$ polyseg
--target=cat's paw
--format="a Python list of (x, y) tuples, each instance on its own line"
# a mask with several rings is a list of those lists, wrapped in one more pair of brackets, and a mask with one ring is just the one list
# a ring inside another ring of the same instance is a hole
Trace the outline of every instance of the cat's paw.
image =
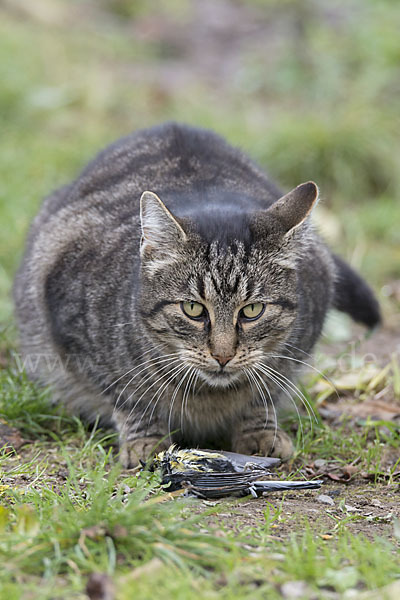
[(233, 452), (250, 455), (255, 454), (279, 458), (283, 461), (289, 460), (293, 453), (294, 449), (290, 436), (280, 429), (264, 429), (240, 433), (233, 438), (232, 445)]
[(162, 440), (156, 437), (143, 437), (145, 438), (140, 438), (130, 441), (120, 441), (120, 453), (119, 455), (120, 461), (125, 468), (130, 469), (136, 467), (140, 461), (146, 462), (152, 455), (168, 448), (170, 444), (168, 440)]

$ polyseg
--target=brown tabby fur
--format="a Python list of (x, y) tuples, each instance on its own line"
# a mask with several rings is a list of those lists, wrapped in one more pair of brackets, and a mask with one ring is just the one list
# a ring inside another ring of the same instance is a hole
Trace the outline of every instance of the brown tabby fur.
[[(277, 427), (275, 409), (285, 396), (302, 399), (292, 380), (319, 336), (327, 310), (334, 305), (370, 326), (379, 321), (379, 308), (369, 288), (343, 261), (332, 255), (311, 228), (308, 216), (317, 200), (318, 188), (312, 183), (303, 184), (284, 197), (261, 170), (241, 153), (210, 132), (171, 123), (129, 135), (103, 151), (75, 181), (47, 197), (31, 228), (24, 259), (15, 283), (15, 302), (25, 364), (30, 376), (52, 387), (54, 400), (64, 403), (71, 410), (93, 420), (99, 416), (116, 427), (120, 436), (121, 458), (125, 466), (133, 466), (156, 446), (168, 446), (171, 439), (181, 444), (220, 447), (246, 453), (263, 453), (288, 458), (293, 450), (290, 438)], [(206, 307), (202, 319), (192, 320), (183, 313), (182, 302), (196, 301)], [(266, 305), (263, 315), (253, 321), (246, 320), (241, 309), (251, 302)]]

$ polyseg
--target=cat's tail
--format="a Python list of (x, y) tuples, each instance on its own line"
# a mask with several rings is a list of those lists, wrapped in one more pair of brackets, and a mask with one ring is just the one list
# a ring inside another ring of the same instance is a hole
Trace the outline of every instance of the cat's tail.
[(333, 303), (334, 308), (347, 313), (356, 321), (362, 323), (371, 328), (377, 325), (381, 322), (381, 316), (379, 304), (372, 290), (362, 278), (344, 261), (340, 257), (333, 255), (334, 260), (337, 272), (337, 278), (335, 283), (335, 287)]

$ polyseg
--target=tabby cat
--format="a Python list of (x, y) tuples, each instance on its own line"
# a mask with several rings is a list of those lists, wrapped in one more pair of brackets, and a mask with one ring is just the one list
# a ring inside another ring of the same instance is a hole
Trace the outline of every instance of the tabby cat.
[(48, 196), (32, 225), (22, 265), (16, 277), (14, 292), (22, 350), (29, 375), (52, 388), (54, 398), (79, 415), (112, 423), (119, 433), (121, 461), (130, 468), (156, 448), (168, 446), (172, 440), (182, 445), (230, 449), (247, 454), (256, 453), (287, 458), (292, 454), (292, 441), (276, 424), (276, 411), (283, 398), (302, 399), (293, 379), (319, 336), (327, 310), (333, 306), (371, 327), (380, 322), (379, 307), (368, 285), (339, 258), (333, 255), (312, 230), (309, 216), (318, 199), (318, 187), (310, 181), (284, 195), (251, 160), (211, 131), (171, 123), (131, 134), (102, 151), (74, 182)]

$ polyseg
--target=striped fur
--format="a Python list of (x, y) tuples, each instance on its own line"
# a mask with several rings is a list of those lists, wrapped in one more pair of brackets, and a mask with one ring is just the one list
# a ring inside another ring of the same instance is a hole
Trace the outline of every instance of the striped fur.
[[(298, 395), (291, 383), (300, 363), (318, 339), (327, 309), (335, 302), (338, 263), (311, 229), (308, 216), (316, 200), (316, 184), (305, 184), (284, 197), (261, 170), (244, 155), (212, 133), (171, 123), (127, 136), (101, 152), (73, 183), (48, 196), (32, 225), (23, 262), (16, 278), (14, 292), (24, 362), (30, 376), (52, 387), (54, 400), (91, 420), (99, 416), (114, 425), (120, 433), (122, 462), (130, 467), (164, 437), (164, 447), (172, 440), (187, 444), (231, 448), (240, 452), (272, 453), (287, 458), (292, 450), (289, 438), (276, 427), (275, 409), (285, 395)], [(265, 312), (257, 321), (245, 322), (240, 316), (240, 309), (251, 301), (265, 303)], [(206, 309), (206, 318), (195, 322), (184, 315), (181, 302), (199, 301)], [(223, 367), (214, 356), (230, 358)]]

